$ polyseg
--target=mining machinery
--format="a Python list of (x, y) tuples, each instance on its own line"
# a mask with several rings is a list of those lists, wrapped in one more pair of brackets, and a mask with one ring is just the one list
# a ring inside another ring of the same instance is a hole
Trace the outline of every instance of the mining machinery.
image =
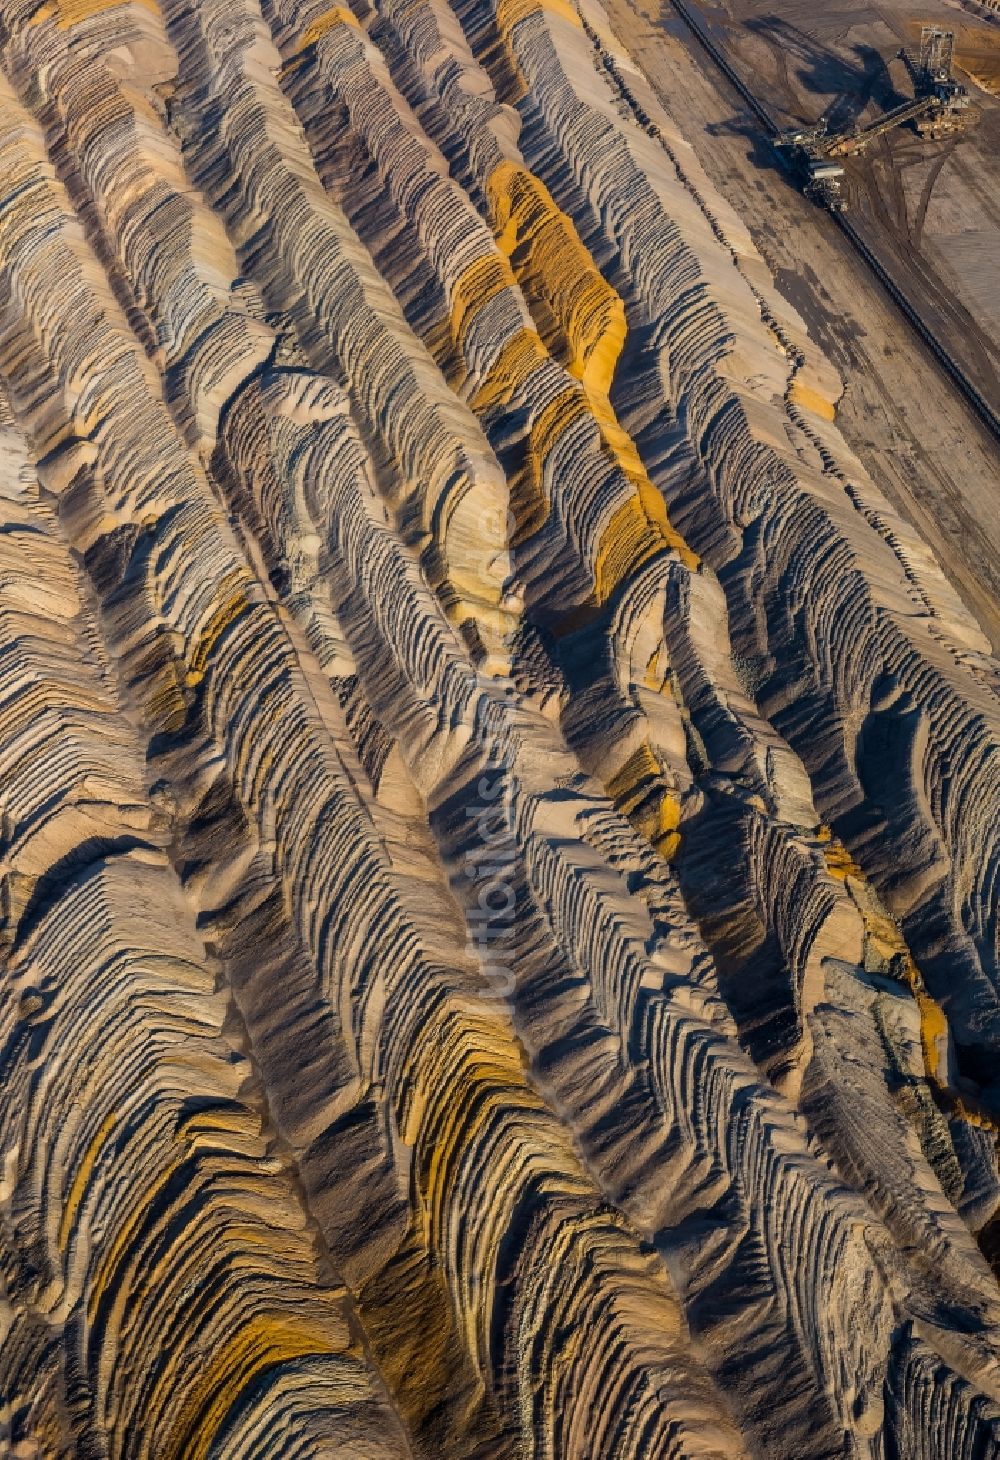
[(863, 153), (871, 143), (892, 129), (912, 122), (921, 137), (940, 138), (961, 129), (965, 125), (969, 100), (967, 90), (953, 76), (954, 33), (932, 26), (923, 26), (918, 57), (902, 49), (898, 54), (908, 69), (915, 95), (866, 125), (857, 124), (846, 130), (831, 132), (822, 118), (814, 127), (798, 129), (780, 134), (775, 144), (789, 156), (807, 194), (834, 212), (845, 211), (847, 204), (843, 189), (845, 170), (839, 158)]

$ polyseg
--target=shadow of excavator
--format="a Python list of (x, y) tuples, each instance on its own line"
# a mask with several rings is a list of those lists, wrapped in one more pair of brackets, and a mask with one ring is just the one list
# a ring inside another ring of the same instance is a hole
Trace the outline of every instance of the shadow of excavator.
[[(777, 131), (792, 123), (825, 130), (830, 135), (845, 133), (860, 125), (869, 107), (884, 115), (912, 99), (898, 89), (889, 68), (897, 53), (885, 54), (869, 43), (858, 43), (848, 55), (834, 50), (778, 15), (771, 14), (748, 19), (745, 28), (768, 46), (777, 60), (779, 75), (785, 77), (784, 96), (764, 94), (761, 98), (771, 111)], [(741, 136), (749, 143), (751, 160), (760, 170), (786, 172), (786, 163), (775, 151), (771, 140), (754, 119), (735, 115), (731, 120), (708, 127), (709, 133)], [(827, 100), (825, 108), (819, 112), (808, 105), (810, 95)]]
[[(872, 102), (885, 112), (907, 99), (897, 90), (889, 69), (893, 55), (887, 56), (871, 44), (859, 43), (846, 55), (832, 49), (816, 38), (805, 33), (780, 16), (772, 14), (753, 18), (746, 23), (746, 29), (760, 39), (780, 58), (782, 69), (793, 69), (801, 92), (834, 98), (823, 114), (831, 131), (854, 125)], [(803, 122), (813, 122), (814, 115), (800, 117)]]

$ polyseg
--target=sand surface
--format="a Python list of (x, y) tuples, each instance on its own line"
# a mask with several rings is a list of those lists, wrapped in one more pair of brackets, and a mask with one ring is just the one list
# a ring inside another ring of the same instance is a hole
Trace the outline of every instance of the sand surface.
[[(985, 1460), (1000, 1455), (1000, 574), (997, 449), (826, 217), (793, 190), (725, 84), (652, 0), (379, 0), (330, 9), (318, 0), (5, 0), (0, 22), (0, 1455), (23, 1460), (723, 1460)], [(1000, 111), (989, 101), (974, 137), (929, 155), (898, 137), (853, 177), (860, 215), (957, 328), (976, 309), (969, 365), (988, 375), (996, 325), (990, 284), (996, 208), (968, 179)], [(800, 58), (751, 25), (750, 5), (716, 19), (790, 116), (802, 102)], [(870, 44), (827, 10), (823, 45)]]

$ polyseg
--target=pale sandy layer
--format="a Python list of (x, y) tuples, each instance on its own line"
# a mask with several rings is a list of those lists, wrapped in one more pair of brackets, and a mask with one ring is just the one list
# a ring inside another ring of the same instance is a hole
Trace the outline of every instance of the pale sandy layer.
[(881, 495), (836, 424), (843, 385), (594, 0), (387, 0), (353, 11), (304, 0), (10, 1), (0, 25), (0, 795), (3, 959), (0, 1029), (0, 1445), (16, 1456), (658, 1460), (678, 1456), (978, 1458), (1000, 1452), (999, 1085), (1000, 704), (991, 648), (924, 543)]

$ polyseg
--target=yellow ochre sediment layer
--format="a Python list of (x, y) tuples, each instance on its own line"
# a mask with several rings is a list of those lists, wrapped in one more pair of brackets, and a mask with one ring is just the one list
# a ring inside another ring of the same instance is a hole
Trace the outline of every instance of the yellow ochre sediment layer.
[[(580, 381), (607, 450), (635, 489), (635, 498), (618, 509), (602, 538), (595, 566), (595, 584), (598, 601), (603, 603), (630, 574), (665, 546), (677, 551), (689, 567), (697, 567), (697, 558), (670, 525), (663, 498), (646, 474), (633, 441), (617, 420), (608, 396), (627, 331), (623, 302), (594, 265), (571, 220), (558, 207), (542, 183), (524, 168), (506, 161), (495, 166), (487, 181), (492, 226), (499, 245), (511, 262), (545, 344)], [(545, 464), (533, 440), (530, 451), (532, 476), (539, 480)], [(567, 423), (572, 420), (575, 408), (567, 404)], [(547, 421), (544, 436), (553, 428)]]
[[(830, 414), (841, 384), (686, 142), (590, 0), (159, 0), (156, 12), (95, 0), (8, 0), (0, 6), (0, 1048), (0, 1452), (28, 1460), (306, 1460), (349, 1455), (371, 1460), (651, 1460), (1000, 1454), (999, 1103), (995, 893), (1000, 856), (1000, 734), (991, 651), (921, 540), (881, 496)], [(651, 29), (641, 55), (678, 65)]]

